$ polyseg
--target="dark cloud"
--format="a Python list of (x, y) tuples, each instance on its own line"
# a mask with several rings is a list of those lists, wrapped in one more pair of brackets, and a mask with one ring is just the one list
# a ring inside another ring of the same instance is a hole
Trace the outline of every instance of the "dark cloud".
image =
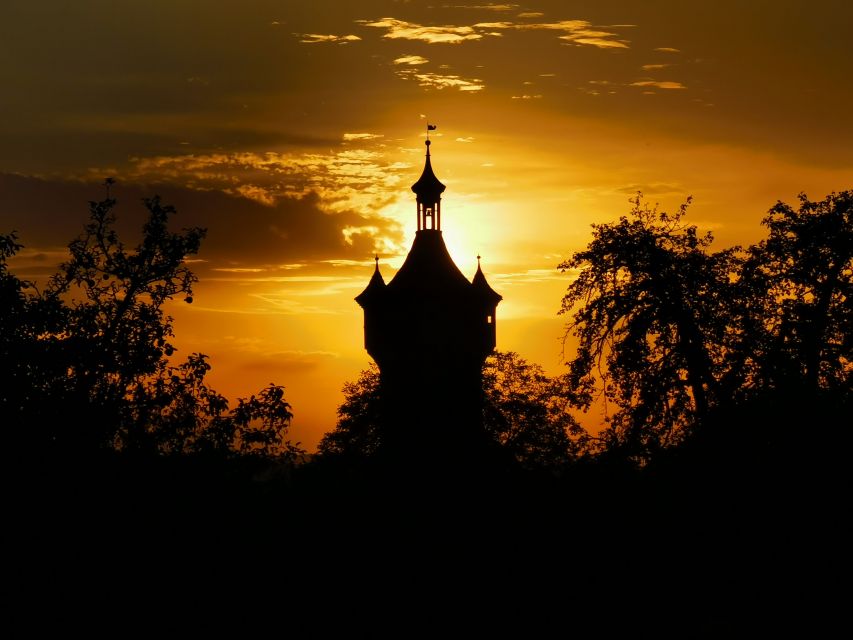
[[(328, 213), (321, 210), (319, 197), (313, 192), (301, 197), (282, 197), (272, 206), (217, 191), (201, 191), (161, 184), (144, 185), (119, 183), (113, 187), (112, 194), (117, 200), (118, 229), (122, 237), (136, 239), (145, 214), (143, 198), (159, 195), (164, 203), (173, 205), (178, 212), (173, 219), (173, 228), (200, 226), (208, 229), (199, 257), (206, 261), (200, 270), (228, 266), (274, 265), (329, 260), (361, 260), (370, 257), (375, 249), (374, 240), (379, 237), (401, 241), (401, 232), (395, 223), (376, 217), (369, 218), (355, 212)], [(88, 217), (88, 202), (105, 197), (105, 187), (94, 183), (62, 182), (9, 174), (0, 174), (0, 233), (17, 229), (21, 242), (35, 252), (62, 247), (79, 234)]]

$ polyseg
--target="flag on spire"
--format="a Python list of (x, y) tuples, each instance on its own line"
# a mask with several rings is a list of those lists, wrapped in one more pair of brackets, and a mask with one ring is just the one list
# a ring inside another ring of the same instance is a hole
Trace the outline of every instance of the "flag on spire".
[(436, 130), (437, 126), (438, 125), (431, 124), (427, 124), (427, 131)]

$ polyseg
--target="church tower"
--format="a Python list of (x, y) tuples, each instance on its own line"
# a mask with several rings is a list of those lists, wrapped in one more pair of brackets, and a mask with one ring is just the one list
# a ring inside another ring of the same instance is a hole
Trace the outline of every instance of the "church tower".
[(442, 235), (441, 196), (446, 188), (436, 177), (431, 164), (430, 141), (427, 137), (425, 163), (422, 174), (411, 188), (416, 195), (417, 229), (415, 239), (406, 259), (396, 275), (386, 284), (379, 271), (378, 258), (372, 278), (363, 292), (355, 298), (364, 311), (365, 348), (380, 368), (382, 413), (381, 436), (384, 450), (411, 458), (439, 461), (448, 457), (449, 450), (468, 458), (486, 447), (486, 437), (482, 427), (482, 365), (496, 345), (496, 308), (502, 297), (489, 286), (479, 264), (472, 282), (463, 275), (450, 257)]

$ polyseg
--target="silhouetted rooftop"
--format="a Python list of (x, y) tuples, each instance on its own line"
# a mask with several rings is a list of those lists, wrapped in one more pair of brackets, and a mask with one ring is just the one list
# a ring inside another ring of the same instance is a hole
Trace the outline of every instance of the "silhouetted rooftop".
[(386, 289), (386, 284), (379, 270), (378, 261), (378, 255), (376, 261), (375, 270), (367, 286), (362, 293), (354, 299), (360, 304)]
[(429, 229), (418, 231), (409, 254), (400, 269), (387, 286), (389, 292), (409, 292), (413, 293), (440, 292), (444, 294), (462, 293), (471, 294), (471, 284), (454, 263), (445, 245), (441, 231)]
[(488, 283), (483, 273), (479, 262), (480, 258), (478, 255), (478, 267), (472, 282), (474, 289), (490, 303), (495, 305), (502, 300), (502, 296), (492, 289)]
[(427, 151), (425, 165), (422, 173), (419, 179), (412, 185), (411, 189), (417, 196), (418, 201), (431, 202), (437, 201), (446, 188), (444, 184), (440, 182), (435, 175), (431, 165), (429, 149), (430, 141), (426, 140)]

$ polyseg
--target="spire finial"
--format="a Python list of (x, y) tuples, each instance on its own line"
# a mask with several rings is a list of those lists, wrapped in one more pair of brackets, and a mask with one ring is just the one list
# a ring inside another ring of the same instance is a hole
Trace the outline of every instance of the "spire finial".
[(378, 267), (378, 263), (379, 257), (377, 252), (375, 255), (375, 262)]

